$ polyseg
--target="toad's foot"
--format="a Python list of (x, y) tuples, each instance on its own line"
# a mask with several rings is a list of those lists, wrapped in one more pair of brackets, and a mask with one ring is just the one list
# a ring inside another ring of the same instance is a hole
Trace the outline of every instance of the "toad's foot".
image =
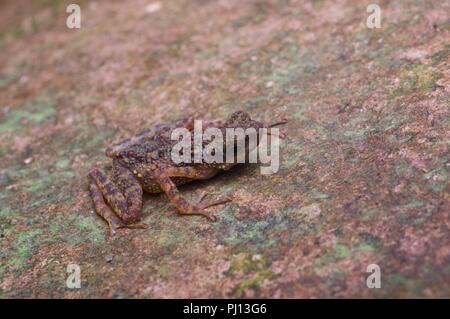
[[(272, 127), (285, 124), (289, 122), (288, 118), (284, 117), (282, 117), (280, 118), (267, 124), (268, 129), (269, 128), (273, 128)], [(283, 139), (287, 136), (285, 131), (284, 130), (280, 130), (278, 134), (277, 134), (279, 138)], [(276, 135), (269, 130), (268, 134), (271, 135)]]
[(214, 222), (218, 220), (216, 216), (209, 213), (202, 211), (206, 208), (226, 203), (231, 201), (232, 199), (229, 197), (225, 197), (214, 200), (204, 201), (204, 199), (207, 195), (206, 191), (202, 191), (199, 196), (197, 202), (196, 207), (200, 210), (198, 214), (203, 216)]
[(196, 204), (190, 203), (183, 198), (180, 193), (176, 186), (170, 178), (164, 172), (159, 172), (155, 177), (159, 184), (161, 188), (176, 207), (179, 213), (183, 215), (200, 215), (205, 217), (215, 222), (216, 218), (203, 210), (207, 209), (206, 208), (217, 205), (222, 204), (231, 200), (230, 198), (224, 198), (216, 200), (210, 201), (205, 201), (201, 200), (205, 197), (205, 193), (200, 195), (200, 201)]

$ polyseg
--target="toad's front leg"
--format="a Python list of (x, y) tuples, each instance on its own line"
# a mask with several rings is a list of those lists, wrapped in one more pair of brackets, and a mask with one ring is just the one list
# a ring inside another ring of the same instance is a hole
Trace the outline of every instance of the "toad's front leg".
[[(197, 204), (190, 203), (182, 197), (176, 186), (170, 178), (168, 174), (169, 172), (175, 176), (179, 176), (191, 178), (195, 176), (196, 178), (200, 179), (213, 172), (199, 172), (196, 174), (189, 168), (180, 168), (179, 172), (172, 168), (166, 172), (164, 171), (155, 172), (155, 179), (161, 188), (175, 206), (180, 214), (187, 215), (202, 215), (215, 222), (216, 217), (204, 211), (206, 208), (224, 203), (229, 202), (231, 198), (225, 198), (212, 201), (203, 201), (204, 193), (200, 197)], [(205, 176), (201, 175), (205, 173)]]
[[(119, 228), (146, 228), (147, 225), (134, 222), (140, 219), (142, 206), (142, 189), (138, 182), (129, 170), (119, 165), (114, 165), (116, 185), (103, 171), (96, 169), (92, 170), (89, 174), (89, 188), (91, 197), (94, 203), (95, 209), (98, 214), (106, 220), (109, 226), (111, 236), (115, 235), (115, 230)], [(105, 204), (105, 199), (109, 205)]]

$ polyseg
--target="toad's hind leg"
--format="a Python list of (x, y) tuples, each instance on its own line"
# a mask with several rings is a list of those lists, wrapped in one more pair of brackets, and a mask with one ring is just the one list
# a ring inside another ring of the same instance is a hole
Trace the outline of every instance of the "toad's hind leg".
[(116, 183), (126, 200), (127, 214), (125, 218), (128, 217), (131, 222), (140, 218), (142, 208), (143, 192), (142, 188), (138, 181), (135, 177), (130, 170), (115, 162), (113, 168), (114, 179)]
[(212, 201), (202, 201), (203, 196), (201, 196), (199, 202), (195, 204), (190, 203), (183, 198), (180, 193), (176, 186), (170, 178), (164, 173), (159, 173), (155, 178), (159, 184), (161, 188), (176, 207), (179, 213), (183, 215), (201, 215), (211, 220), (211, 221), (215, 221), (216, 217), (207, 213), (204, 210), (209, 207), (225, 203), (230, 201), (229, 197)]
[(89, 177), (89, 187), (90, 195), (92, 199), (94, 204), (95, 210), (108, 224), (110, 231), (110, 235), (114, 237), (116, 229), (126, 226), (112, 211), (105, 202), (102, 193), (100, 189), (97, 185), (95, 180), (91, 177)]
[[(110, 228), (111, 235), (114, 235), (115, 229), (124, 227), (129, 228), (146, 228), (148, 225), (133, 223), (140, 218), (142, 203), (142, 189), (135, 184), (133, 180), (126, 179), (129, 175), (120, 175), (126, 173), (120, 170), (116, 173), (116, 177), (120, 186), (128, 185), (129, 187), (123, 191), (107, 177), (105, 173), (98, 169), (94, 169), (89, 174), (89, 189), (97, 213), (106, 220)], [(105, 203), (105, 199), (109, 206)]]

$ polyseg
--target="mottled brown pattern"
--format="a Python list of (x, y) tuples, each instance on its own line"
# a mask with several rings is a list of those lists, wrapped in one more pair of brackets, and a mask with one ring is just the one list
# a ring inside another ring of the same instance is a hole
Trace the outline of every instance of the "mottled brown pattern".
[[(141, 218), (142, 200), (142, 193), (143, 189), (151, 193), (164, 192), (182, 215), (202, 215), (213, 221), (216, 220), (214, 216), (204, 212), (206, 208), (228, 202), (229, 198), (207, 201), (200, 201), (196, 204), (191, 204), (182, 197), (176, 186), (195, 180), (209, 179), (222, 170), (228, 170), (235, 164), (211, 163), (187, 163), (175, 164), (171, 158), (171, 147), (175, 142), (170, 139), (171, 129), (183, 127), (193, 130), (193, 118), (180, 120), (173, 125), (161, 125), (152, 130), (146, 130), (113, 146), (107, 148), (106, 155), (113, 159), (113, 168), (114, 182), (110, 179), (99, 169), (93, 169), (89, 174), (89, 178), (94, 180), (107, 202), (123, 223), (117, 223), (115, 219), (106, 214), (103, 199), (100, 200), (95, 187), (90, 186), (91, 194), (97, 213), (106, 220), (110, 228), (110, 235), (115, 234), (115, 229), (129, 226), (136, 227), (135, 222)], [(287, 123), (285, 119), (266, 125), (251, 119), (247, 113), (240, 111), (233, 113), (222, 125), (216, 127), (224, 132), (225, 128), (256, 128), (269, 127)], [(210, 127), (221, 122), (217, 121), (208, 121), (203, 129)], [(227, 142), (224, 135), (224, 154)], [(251, 150), (247, 147), (244, 151), (248, 154)]]

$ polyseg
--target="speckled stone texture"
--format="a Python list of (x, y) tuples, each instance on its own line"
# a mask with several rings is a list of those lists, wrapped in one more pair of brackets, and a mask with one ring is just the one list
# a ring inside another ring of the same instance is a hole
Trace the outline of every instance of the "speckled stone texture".
[[(1, 1), (0, 17), (0, 298), (61, 297), (146, 297), (150, 298), (187, 297), (265, 297), (288, 298), (369, 297), (450, 297), (449, 105), (450, 101), (450, 4), (449, 0), (351, 1), (170, 0), (156, 5), (150, 1), (78, 1), (82, 11), (82, 29), (69, 29), (65, 27), (67, 1), (21, 1)], [(256, 165), (243, 166), (212, 179), (180, 188), (185, 196), (191, 200), (203, 189), (215, 196), (232, 195), (233, 203), (209, 209), (220, 218), (215, 224), (201, 217), (180, 217), (165, 196), (145, 196), (143, 221), (151, 226), (146, 230), (122, 230), (110, 241), (105, 223), (94, 212), (87, 190), (87, 171), (110, 164), (104, 153), (106, 146), (159, 123), (174, 121), (188, 114), (201, 118), (222, 118), (240, 108), (265, 121), (282, 114), (292, 119), (285, 127), (288, 137), (281, 144), (281, 166), (278, 173), (264, 177)], [(367, 4), (377, 2), (383, 11), (381, 29), (367, 29)], [(66, 266), (72, 262), (81, 266), (81, 289), (66, 288)], [(367, 266), (374, 263), (381, 267), (381, 289), (366, 288)]]

